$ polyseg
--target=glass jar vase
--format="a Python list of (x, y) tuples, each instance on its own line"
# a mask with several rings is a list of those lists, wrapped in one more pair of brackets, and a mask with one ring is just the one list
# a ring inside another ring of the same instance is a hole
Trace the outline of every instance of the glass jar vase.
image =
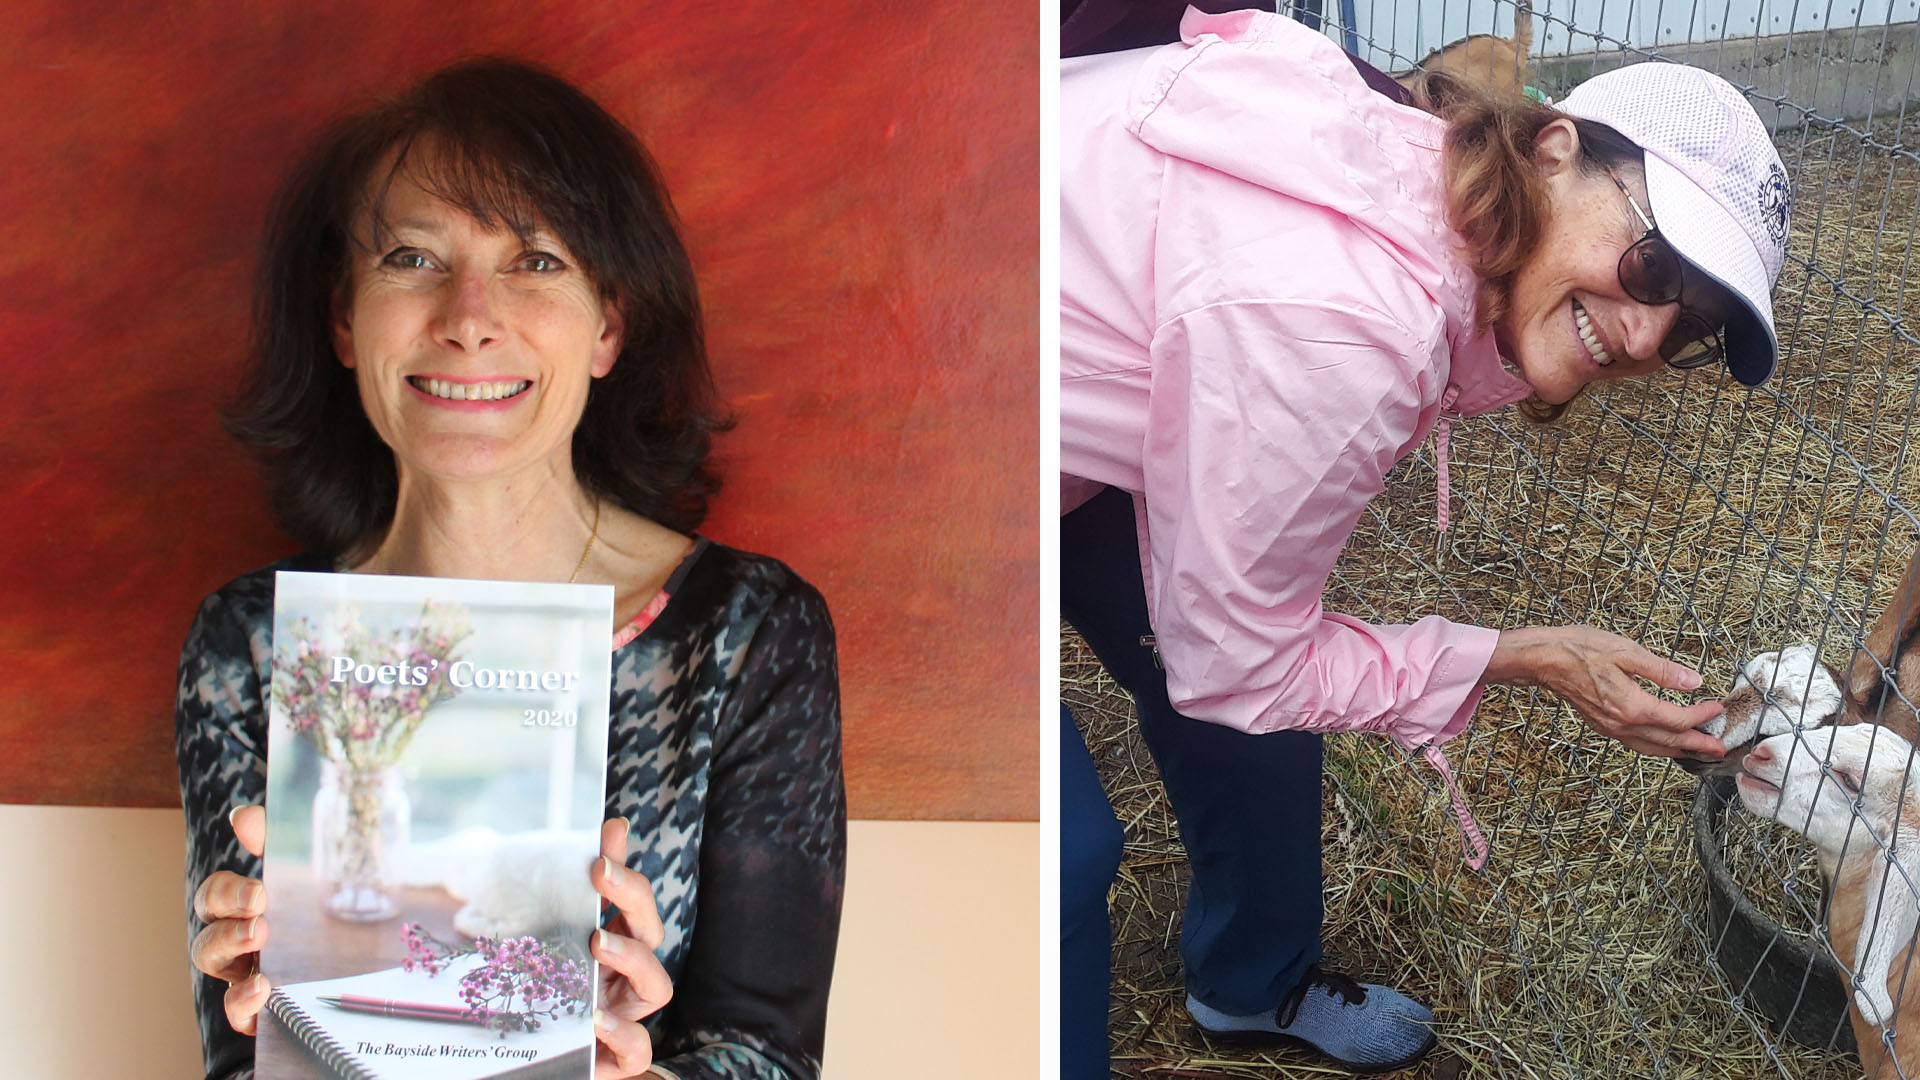
[(411, 807), (398, 766), (364, 769), (323, 761), (320, 785), (314, 799), (312, 822), (312, 867), (315, 886), (324, 911), (337, 919), (360, 922), (387, 919), (397, 914), (405, 877), (403, 863), (409, 842)]

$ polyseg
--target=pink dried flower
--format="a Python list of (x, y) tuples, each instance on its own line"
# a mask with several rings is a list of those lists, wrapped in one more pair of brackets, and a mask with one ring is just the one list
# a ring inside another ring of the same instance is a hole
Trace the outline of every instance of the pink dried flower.
[(478, 938), (467, 948), (440, 941), (415, 922), (401, 927), (408, 955), (401, 965), (410, 972), (416, 966), (435, 976), (454, 958), (476, 953), (482, 962), (461, 977), (460, 994), (472, 1018), (496, 1031), (539, 1030), (543, 1020), (582, 1014), (590, 1004), (590, 982), (586, 966), (562, 943), (547, 943), (530, 936), (500, 939)]

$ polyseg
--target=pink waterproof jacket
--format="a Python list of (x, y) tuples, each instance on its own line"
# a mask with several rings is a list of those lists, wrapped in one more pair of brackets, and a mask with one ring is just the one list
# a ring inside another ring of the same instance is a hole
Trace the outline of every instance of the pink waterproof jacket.
[(1187, 13), (1179, 45), (1064, 61), (1061, 80), (1061, 459), (1064, 510), (1109, 483), (1136, 494), (1150, 615), (1174, 705), (1188, 715), (1255, 733), (1289, 729), (1380, 731), (1446, 769), (1436, 749), (1470, 719), (1497, 632), (1429, 617), (1408, 626), (1375, 626), (1322, 609), (1322, 595), (1334, 562), (1388, 471), (1446, 417), (1483, 413), (1526, 397), (1530, 389), (1502, 365), (1491, 338), (1473, 328), (1476, 283), (1445, 220), (1441, 176), (1442, 122), (1372, 91), (1331, 41), (1285, 18), (1258, 12)]

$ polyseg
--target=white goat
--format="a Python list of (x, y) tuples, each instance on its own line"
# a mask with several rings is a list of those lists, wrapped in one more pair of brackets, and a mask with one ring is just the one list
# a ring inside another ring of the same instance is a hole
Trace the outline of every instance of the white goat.
[(1859, 722), (1859, 715), (1842, 716), (1849, 710), (1834, 671), (1819, 660), (1816, 646), (1803, 643), (1753, 657), (1744, 665), (1724, 701), (1725, 711), (1700, 729), (1722, 740), (1729, 752), (1721, 762), (1684, 760), (1679, 764), (1697, 775), (1736, 775), (1742, 758), (1759, 740), (1805, 728), (1816, 728), (1840, 723)]
[(1882, 1066), (1893, 1063), (1899, 1076), (1920, 1076), (1920, 979), (1903, 995), (1914, 936), (1920, 925), (1920, 788), (1920, 773), (1908, 777), (1913, 744), (1889, 728), (1870, 724), (1854, 724), (1769, 736), (1747, 753), (1737, 787), (1745, 808), (1810, 838), (1833, 889), (1828, 921), (1837, 951), (1852, 959), (1854, 1028), (1868, 1076), (1880, 1077)]

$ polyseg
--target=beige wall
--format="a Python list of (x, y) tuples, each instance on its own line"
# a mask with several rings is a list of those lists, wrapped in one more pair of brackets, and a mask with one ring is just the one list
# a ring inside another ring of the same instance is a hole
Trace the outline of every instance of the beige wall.
[[(865, 822), (851, 823), (846, 907), (830, 1012), (825, 1072), (829, 1080), (1039, 1076), (1039, 825), (1029, 823)], [(183, 935), (183, 833), (179, 811), (0, 806), (0, 865), (8, 869), (0, 894), (0, 951), (12, 976), (0, 981), (0, 1031), (7, 1048), (6, 1076), (75, 1080), (103, 1075), (103, 1059), (121, 1063), (104, 1071), (141, 1080), (184, 1080), (199, 1074), (197, 1038), (188, 1004)]]

